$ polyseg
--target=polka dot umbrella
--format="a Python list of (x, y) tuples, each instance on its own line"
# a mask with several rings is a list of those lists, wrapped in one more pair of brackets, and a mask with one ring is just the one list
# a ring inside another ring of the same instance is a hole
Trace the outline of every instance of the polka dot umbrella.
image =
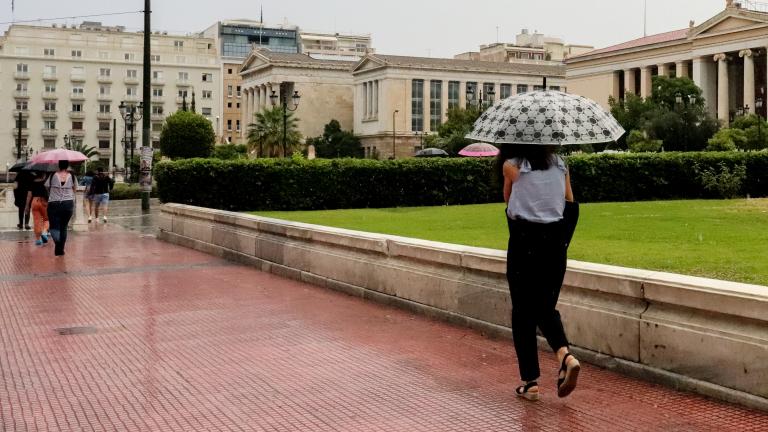
[(615, 141), (621, 137), (625, 131), (612, 116), (595, 102), (583, 97), (556, 91), (538, 91), (518, 95), (499, 101), (485, 111), (475, 123), (473, 130), (465, 138), (496, 144), (570, 145), (602, 143)]

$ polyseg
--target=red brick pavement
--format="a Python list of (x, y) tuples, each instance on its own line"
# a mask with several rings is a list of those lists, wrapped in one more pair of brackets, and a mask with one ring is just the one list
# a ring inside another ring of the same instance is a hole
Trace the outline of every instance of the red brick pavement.
[[(518, 400), (512, 390), (517, 383), (514, 351), (509, 341), (487, 339), (475, 332), (272, 275), (115, 228), (97, 228), (87, 234), (72, 234), (66, 257), (54, 259), (51, 248), (0, 238), (0, 431), (599, 431), (768, 431), (768, 415), (677, 392), (585, 365), (578, 390), (568, 399), (558, 399), (555, 394), (556, 362), (550, 353), (542, 353), (542, 401), (535, 403)], [(56, 329), (85, 328), (83, 334), (60, 334)]]

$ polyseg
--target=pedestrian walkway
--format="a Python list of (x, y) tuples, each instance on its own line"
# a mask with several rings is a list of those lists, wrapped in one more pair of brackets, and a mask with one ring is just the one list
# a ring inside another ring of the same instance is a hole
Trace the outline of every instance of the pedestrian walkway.
[[(768, 431), (768, 415), (678, 392), (585, 365), (577, 391), (568, 399), (557, 399), (555, 392), (557, 362), (551, 354), (543, 354), (542, 401), (534, 403), (516, 399), (513, 388), (517, 383), (514, 351), (509, 340), (489, 340), (476, 332), (220, 260), (195, 251), (160, 242), (153, 237), (112, 223), (85, 226), (70, 237), (65, 258), (54, 258), (51, 247), (35, 247), (26, 233), (0, 232), (0, 431), (437, 431)], [(139, 222), (126, 224), (145, 228), (151, 223)]]

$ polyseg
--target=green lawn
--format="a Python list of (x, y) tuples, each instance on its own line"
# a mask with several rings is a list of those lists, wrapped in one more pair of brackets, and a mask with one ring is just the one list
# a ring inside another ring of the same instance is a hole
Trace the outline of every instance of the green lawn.
[[(758, 284), (768, 286), (768, 199), (708, 200), (586, 204), (581, 206), (581, 218), (569, 252), (569, 258), (583, 261), (657, 270)], [(292, 212), (253, 212), (264, 216), (344, 228), (505, 250), (507, 237), (503, 205), (499, 204), (461, 206)]]

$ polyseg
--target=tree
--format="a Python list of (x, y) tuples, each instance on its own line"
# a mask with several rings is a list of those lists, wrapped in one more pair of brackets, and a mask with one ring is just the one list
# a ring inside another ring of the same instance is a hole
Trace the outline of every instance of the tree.
[(324, 126), (324, 132), (322, 136), (308, 139), (307, 144), (311, 144), (315, 146), (317, 157), (324, 158), (338, 158), (347, 157), (360, 158), (364, 156), (364, 152), (360, 144), (360, 140), (350, 131), (346, 131), (342, 130), (339, 122), (334, 119)]
[(743, 150), (760, 150), (768, 147), (768, 123), (760, 117), (754, 114), (737, 117), (732, 124), (732, 129), (744, 131), (745, 141), (741, 142), (735, 142), (737, 148)]
[(160, 148), (163, 155), (172, 159), (202, 157), (209, 157), (213, 150), (215, 142), (215, 135), (211, 122), (205, 117), (195, 113), (184, 111), (179, 111), (166, 118), (160, 137)]
[(708, 141), (707, 151), (730, 151), (735, 150), (738, 148), (742, 148), (746, 145), (747, 137), (744, 131), (740, 129), (728, 128), (724, 128), (719, 131), (711, 138)]
[[(283, 109), (280, 105), (271, 109), (267, 109), (256, 114), (255, 117), (256, 122), (248, 125), (248, 145), (251, 150), (257, 150), (259, 158), (265, 155), (272, 157), (285, 156), (283, 153)], [(302, 138), (301, 134), (298, 130), (298, 123), (299, 119), (295, 117), (293, 112), (288, 111), (286, 119), (286, 150), (288, 154), (292, 153), (294, 149), (298, 147)]]
[(85, 145), (82, 141), (77, 140), (71, 143), (71, 150), (79, 152), (86, 156), (89, 160), (99, 154), (98, 150), (94, 147)]
[(438, 138), (433, 144), (445, 150), (452, 155), (456, 155), (464, 147), (472, 143), (472, 141), (464, 137), (472, 131), (475, 121), (481, 116), (481, 111), (475, 107), (464, 108), (454, 107), (447, 110), (447, 120), (438, 127)]
[(247, 158), (247, 146), (242, 144), (226, 144), (215, 146), (211, 157), (214, 158), (226, 160), (241, 159)]

